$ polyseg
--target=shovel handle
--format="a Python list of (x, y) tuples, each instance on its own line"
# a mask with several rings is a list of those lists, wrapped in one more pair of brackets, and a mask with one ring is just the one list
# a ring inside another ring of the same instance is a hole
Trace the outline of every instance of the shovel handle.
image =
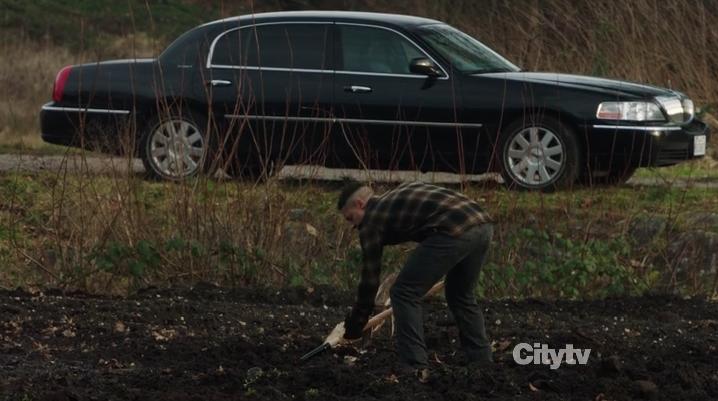
[(330, 344), (325, 342), (311, 351), (301, 357), (299, 360), (303, 362), (324, 351), (331, 348)]
[[(392, 315), (393, 309), (390, 307), (372, 317), (367, 323), (362, 331), (370, 330), (378, 325)], [(303, 362), (332, 347), (332, 345), (329, 340), (331, 334), (324, 343), (302, 356), (299, 360)], [(438, 292), (444, 288), (444, 281), (440, 281), (433, 286), (426, 294), (423, 298), (426, 298)], [(338, 325), (335, 330), (339, 327)]]
[[(380, 324), (390, 316), (391, 316), (393, 312), (393, 308), (390, 307), (375, 315), (368, 321), (363, 330), (364, 331), (370, 330)], [(444, 288), (444, 281), (442, 280), (430, 288), (423, 298), (426, 298), (440, 291)]]

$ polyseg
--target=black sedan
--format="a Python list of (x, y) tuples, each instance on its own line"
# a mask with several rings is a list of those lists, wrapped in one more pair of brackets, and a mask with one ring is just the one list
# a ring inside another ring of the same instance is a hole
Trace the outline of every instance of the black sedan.
[(403, 15), (347, 12), (279, 12), (224, 19), (196, 27), (179, 37), (158, 58), (109, 61), (64, 67), (56, 77), (52, 101), (41, 108), (41, 136), (47, 142), (117, 152), (131, 152), (141, 157), (150, 176), (175, 180), (220, 168), (235, 174), (266, 174), (284, 164), (316, 164), (331, 167), (394, 169), (472, 173), (499, 171), (510, 186), (531, 189), (565, 188), (580, 180), (622, 182), (641, 166), (665, 166), (704, 156), (709, 129), (694, 117), (694, 103), (681, 92), (628, 82), (565, 74), (525, 72), (469, 35), (439, 21)]

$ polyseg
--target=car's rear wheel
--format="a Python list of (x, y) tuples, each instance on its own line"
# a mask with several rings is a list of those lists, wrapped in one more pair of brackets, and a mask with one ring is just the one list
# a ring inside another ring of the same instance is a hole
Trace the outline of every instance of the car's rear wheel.
[(191, 177), (203, 172), (208, 172), (211, 162), (209, 155), (211, 147), (206, 132), (206, 120), (194, 113), (188, 112), (177, 112), (154, 118), (147, 126), (140, 143), (140, 154), (148, 176), (152, 178), (171, 180), (180, 180)]
[(505, 183), (511, 188), (548, 191), (570, 187), (576, 180), (578, 176), (581, 157), (580, 148), (573, 130), (566, 125), (551, 117), (543, 117), (537, 120), (529, 121), (518, 121), (509, 125), (503, 130), (499, 144), (501, 173)]

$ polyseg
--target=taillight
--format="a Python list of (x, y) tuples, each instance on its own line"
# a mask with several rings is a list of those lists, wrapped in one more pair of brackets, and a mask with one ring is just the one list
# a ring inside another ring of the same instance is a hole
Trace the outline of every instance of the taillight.
[(66, 83), (72, 68), (72, 66), (66, 66), (59, 71), (56, 77), (54, 85), (53, 94), (53, 101), (57, 102), (61, 101), (63, 96), (65, 85)]

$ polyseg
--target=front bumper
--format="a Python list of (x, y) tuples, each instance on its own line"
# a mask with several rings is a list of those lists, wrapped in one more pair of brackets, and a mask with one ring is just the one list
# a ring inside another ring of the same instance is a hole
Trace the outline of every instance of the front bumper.
[(668, 166), (689, 160), (702, 158), (706, 153), (706, 147), (710, 133), (709, 127), (704, 123), (698, 120), (694, 120), (684, 126), (643, 126), (596, 124), (591, 127), (591, 131), (587, 137), (587, 149), (589, 157), (589, 161), (598, 167), (610, 168), (630, 166), (635, 167)]
[(104, 109), (66, 107), (56, 105), (51, 102), (42, 106), (39, 117), (42, 138), (45, 142), (67, 146), (82, 147), (95, 150), (117, 149), (124, 132), (129, 132), (130, 110)]

